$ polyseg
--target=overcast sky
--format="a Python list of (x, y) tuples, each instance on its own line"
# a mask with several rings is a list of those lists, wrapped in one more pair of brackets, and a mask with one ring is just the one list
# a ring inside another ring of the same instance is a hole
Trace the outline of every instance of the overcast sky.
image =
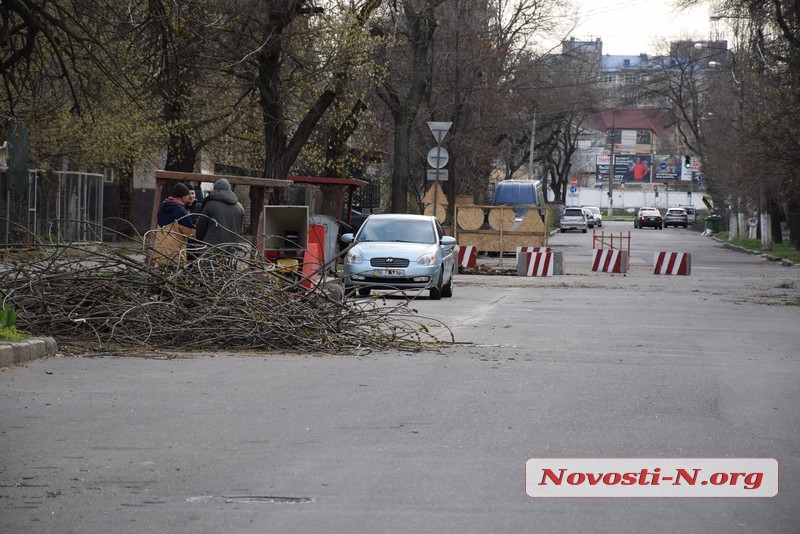
[(576, 4), (584, 6), (578, 11), (578, 27), (571, 35), (579, 40), (593, 40), (598, 37), (603, 40), (603, 54), (620, 55), (637, 55), (641, 53), (655, 54), (660, 51), (652, 44), (654, 37), (670, 40), (685, 38), (708, 39), (710, 30), (715, 29), (709, 19), (710, 9), (707, 5), (689, 12), (674, 12), (671, 0), (574, 0)]

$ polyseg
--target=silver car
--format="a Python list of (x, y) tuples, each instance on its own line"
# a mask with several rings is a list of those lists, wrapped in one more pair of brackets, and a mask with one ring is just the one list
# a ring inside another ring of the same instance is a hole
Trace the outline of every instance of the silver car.
[(566, 207), (560, 220), (560, 232), (564, 233), (568, 230), (579, 230), (586, 234), (587, 231), (588, 223), (586, 214), (581, 207)]
[(343, 268), (345, 290), (349, 294), (356, 290), (363, 296), (369, 295), (372, 289), (428, 289), (433, 300), (452, 296), (454, 275), (457, 268), (456, 238), (445, 235), (438, 220), (431, 216), (403, 214), (374, 214), (365, 220), (357, 234), (348, 233), (341, 236), (342, 241), (352, 244), (345, 254)]
[(591, 216), (592, 222), (590, 223), (590, 227), (596, 226), (598, 227), (602, 227), (602, 214), (600, 208), (595, 206), (583, 206), (584, 210), (589, 212)]

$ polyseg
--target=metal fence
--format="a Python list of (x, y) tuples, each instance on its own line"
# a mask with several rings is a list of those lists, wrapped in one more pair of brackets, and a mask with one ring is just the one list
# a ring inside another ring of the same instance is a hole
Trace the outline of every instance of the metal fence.
[(100, 242), (103, 237), (103, 188), (104, 176), (100, 174), (64, 171), (47, 173), (40, 170), (28, 170), (28, 190), (22, 194), (10, 190), (7, 184), (7, 177), (4, 172), (0, 179), (2, 183), (3, 205), (0, 211), (0, 219), (3, 223), (2, 234), (3, 244), (32, 242), (35, 238), (58, 243), (89, 241)]

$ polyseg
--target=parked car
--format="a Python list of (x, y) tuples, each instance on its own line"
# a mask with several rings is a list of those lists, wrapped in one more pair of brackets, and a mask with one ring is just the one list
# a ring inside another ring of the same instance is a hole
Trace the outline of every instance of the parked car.
[(566, 207), (562, 215), (560, 221), (560, 231), (563, 233), (569, 230), (580, 230), (584, 233), (587, 233), (588, 223), (586, 215), (582, 208), (578, 207)]
[(454, 276), (457, 271), (456, 239), (445, 234), (438, 220), (431, 216), (404, 214), (375, 214), (369, 216), (355, 235), (351, 233), (343, 234), (340, 240), (352, 244), (345, 255), (343, 262), (343, 271), (346, 294), (357, 291), (359, 295), (366, 296), (374, 289), (428, 289), (430, 298), (434, 300), (452, 296)]
[(545, 219), (541, 211), (543, 196), (542, 183), (538, 180), (513, 180), (509, 179), (497, 183), (494, 190), (492, 198), (491, 205), (496, 206), (512, 206), (515, 217), (515, 223), (510, 231), (516, 230), (519, 224), (528, 213), (536, 213), (540, 218)]
[(344, 231), (342, 233), (350, 232), (355, 234), (360, 228), (360, 227), (369, 215), (361, 212), (355, 209), (351, 209), (348, 217), (347, 209), (343, 205), (341, 213), (340, 224)]
[(657, 208), (649, 207), (640, 208), (634, 221), (634, 228), (652, 227), (660, 230), (663, 229), (663, 219), (661, 213)]
[(669, 208), (664, 215), (664, 219), (663, 223), (664, 227), (675, 226), (681, 226), (684, 228), (688, 228), (688, 214), (684, 208)]
[(600, 208), (595, 206), (584, 206), (584, 209), (589, 211), (592, 217), (592, 223), (590, 223), (590, 228), (593, 224), (593, 226), (602, 227), (602, 214)]
[(681, 205), (677, 206), (680, 207), (686, 210), (687, 215), (688, 219), (688, 222), (692, 223), (696, 222), (696, 218), (697, 212), (696, 208), (692, 205)]

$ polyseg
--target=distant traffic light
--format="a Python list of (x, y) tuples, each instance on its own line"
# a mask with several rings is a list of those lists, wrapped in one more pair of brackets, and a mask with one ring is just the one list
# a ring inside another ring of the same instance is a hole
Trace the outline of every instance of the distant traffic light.
[(684, 161), (684, 168), (688, 169), (691, 168), (691, 157), (688, 155), (686, 155)]

